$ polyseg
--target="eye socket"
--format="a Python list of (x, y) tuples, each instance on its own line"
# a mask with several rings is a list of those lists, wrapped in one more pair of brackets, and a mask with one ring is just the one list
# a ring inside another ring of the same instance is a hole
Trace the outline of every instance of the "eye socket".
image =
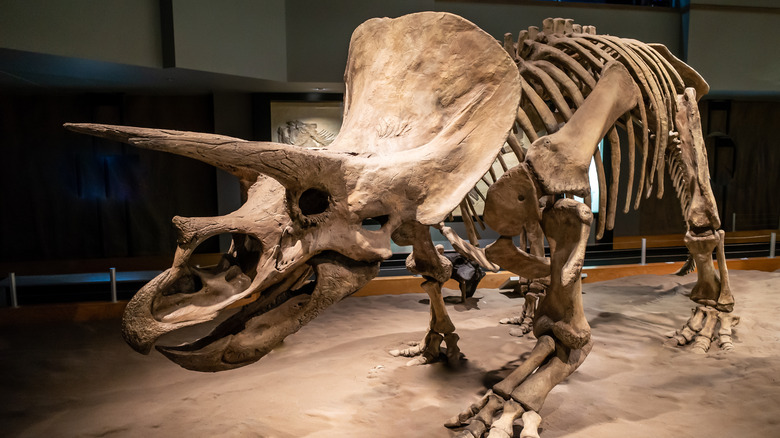
[(330, 195), (326, 192), (322, 190), (314, 188), (310, 188), (303, 192), (299, 198), (298, 205), (301, 213), (305, 216), (316, 215), (325, 212), (328, 208), (330, 204)]
[(362, 220), (362, 227), (367, 230), (377, 230), (384, 226), (389, 220), (389, 215), (381, 215), (383, 216), (372, 217), (366, 218)]

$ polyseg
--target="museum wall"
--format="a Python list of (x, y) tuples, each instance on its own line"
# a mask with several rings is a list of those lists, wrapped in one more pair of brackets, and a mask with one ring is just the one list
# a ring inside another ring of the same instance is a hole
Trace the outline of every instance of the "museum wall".
[[(772, 133), (780, 118), (780, 100), (706, 99), (700, 102), (700, 110), (707, 149), (712, 187), (718, 205), (723, 229), (727, 231), (740, 231), (780, 229), (780, 205), (777, 201), (776, 191), (780, 184), (780, 141)], [(655, 193), (648, 199), (643, 200), (638, 211), (632, 210), (627, 214), (618, 213), (614, 236), (656, 235), (682, 233), (685, 229), (681, 209), (671, 188), (671, 182), (667, 174), (665, 178), (667, 192), (662, 200), (657, 199)], [(621, 185), (619, 192), (619, 209), (623, 208), (625, 196), (625, 185)], [(623, 137), (621, 143), (622, 157), (627, 156), (626, 141)], [(627, 162), (623, 160), (620, 173), (626, 176), (628, 169)]]
[[(122, 0), (45, 2), (41, 0), (0, 0), (0, 49), (72, 60), (99, 60), (120, 70), (128, 65), (164, 71), (212, 72), (238, 78), (263, 78), (283, 88), (291, 83), (341, 82), (351, 31), (364, 20), (376, 16), (396, 16), (420, 10), (439, 10), (462, 14), (499, 39), (507, 31), (514, 33), (549, 16), (565, 16), (597, 26), (598, 31), (667, 44), (673, 52), (682, 55), (687, 44), (690, 61), (712, 84), (714, 97), (705, 99), (701, 105), (711, 155), (714, 186), (725, 229), (730, 230), (736, 212), (738, 229), (778, 228), (777, 171), (780, 166), (780, 145), (772, 133), (780, 117), (780, 69), (780, 59), (765, 54), (780, 41), (780, 10), (772, 1), (694, 0), (686, 12), (663, 8), (637, 8), (527, 1), (433, 1), (281, 0), (220, 2), (219, 9), (207, 0)], [(236, 179), (199, 163), (68, 133), (61, 128), (63, 121), (88, 121), (211, 132), (251, 139), (271, 139), (269, 101), (280, 96), (263, 89), (202, 88), (184, 95), (175, 83), (156, 85), (147, 92), (117, 88), (116, 93), (85, 92), (104, 75), (116, 85), (122, 78), (109, 69), (102, 73), (98, 70), (67, 72), (75, 81), (62, 88), (44, 88), (12, 78), (12, 72), (0, 76), (0, 85), (25, 83), (23, 90), (0, 88), (0, 137), (6, 168), (0, 175), (0, 262), (171, 254), (176, 241), (169, 221), (174, 215), (205, 216), (231, 212), (239, 203)], [(639, 212), (619, 213), (614, 236), (629, 236), (678, 233), (684, 230), (679, 206), (671, 191), (663, 200), (645, 199)], [(62, 74), (55, 68), (34, 72), (37, 76)], [(173, 59), (162, 52), (173, 43)], [(161, 69), (165, 62), (173, 62), (177, 69)], [(167, 4), (172, 16), (160, 14)]]
[(780, 185), (780, 140), (772, 134), (780, 120), (780, 101), (709, 100), (702, 103), (703, 127), (707, 134), (707, 143), (713, 189), (718, 200), (725, 229), (749, 230), (780, 229), (780, 204), (776, 193)]
[(326, 2), (318, 0), (286, 0), (288, 75), (289, 81), (308, 82), (342, 82), (350, 38), (353, 30), (363, 22), (370, 18), (387, 16), (394, 17), (410, 13), (434, 9), (435, 2), (431, 0), (358, 1), (350, 0), (333, 0)]
[(161, 31), (158, 0), (75, 0), (59, 1), (37, 0), (0, 0), (0, 48), (103, 61), (151, 67), (162, 67)]
[(436, 10), (457, 13), (471, 20), (497, 38), (534, 25), (551, 16), (565, 16), (597, 27), (601, 32), (665, 44), (676, 54), (688, 57), (689, 63), (707, 77), (715, 94), (780, 93), (780, 58), (766, 55), (769, 42), (780, 42), (780, 9), (775, 1), (763, 0), (692, 0), (688, 9), (658, 8), (534, 1), (404, 0), (393, 1), (319, 0), (233, 0), (217, 3), (206, 0), (74, 0), (51, 2), (40, 0), (0, 0), (0, 48), (28, 52), (157, 68), (164, 66), (283, 82), (341, 82), (351, 31), (370, 17), (395, 16), (422, 10)]
[(227, 2), (216, 2), (212, 0), (172, 0), (173, 40), (175, 48), (175, 67), (233, 75), (255, 77), (279, 81), (287, 81), (287, 55), (285, 5), (285, 0), (234, 0)]
[[(676, 54), (688, 56), (691, 64), (708, 78), (715, 93), (780, 93), (780, 58), (765, 56), (768, 42), (780, 40), (780, 9), (775, 1), (763, 0), (692, 0), (688, 9), (658, 8), (519, 0), (470, 1), (400, 0), (395, 1), (317, 0), (233, 0), (219, 3), (206, 0), (72, 0), (53, 2), (41, 0), (0, 0), (0, 49), (5, 49), (158, 68), (166, 65), (186, 69), (283, 82), (341, 82), (350, 34), (357, 25), (370, 17), (395, 16), (422, 10), (436, 10), (457, 13), (471, 20), (497, 38), (540, 23), (547, 16), (564, 16), (595, 26), (602, 32), (666, 44)], [(164, 46), (174, 53), (164, 54)]]
[[(424, 10), (436, 10), (457, 13), (473, 21), (497, 38), (532, 25), (540, 26), (543, 19), (550, 16), (565, 16), (596, 26), (606, 32), (667, 44), (675, 54), (681, 51), (680, 15), (671, 9), (631, 8), (606, 8), (601, 5), (525, 1), (516, 5), (484, 2), (417, 0), (371, 1), (341, 0), (281, 0), (212, 2), (207, 0), (106, 0), (99, 2), (84, 0), (70, 0), (51, 3), (40, 0), (0, 0), (0, 48), (152, 67), (163, 67), (163, 46), (173, 43), (173, 60), (166, 60), (168, 66), (279, 81), (302, 82), (338, 82), (342, 80), (351, 31), (368, 18), (386, 16), (392, 17)], [(161, 11), (167, 5), (172, 15), (170, 23)]]
[(687, 61), (706, 78), (714, 94), (723, 95), (753, 95), (780, 94), (780, 57), (772, 55), (780, 36), (780, 3), (773, 0), (692, 0), (688, 16)]

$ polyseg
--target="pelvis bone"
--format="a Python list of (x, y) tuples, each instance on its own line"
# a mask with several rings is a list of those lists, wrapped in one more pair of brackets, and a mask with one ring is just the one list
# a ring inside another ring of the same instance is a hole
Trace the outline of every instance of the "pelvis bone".
[[(394, 19), (371, 19), (356, 29), (352, 36), (346, 72), (345, 114), (341, 132), (327, 150), (302, 148), (284, 144), (249, 141), (209, 134), (90, 124), (67, 124), (68, 129), (201, 160), (238, 176), (246, 189), (246, 203), (234, 213), (214, 218), (173, 218), (180, 236), (173, 266), (142, 288), (126, 308), (123, 324), (124, 339), (135, 349), (147, 354), (162, 335), (183, 327), (210, 321), (234, 304), (248, 302), (205, 337), (182, 346), (157, 348), (184, 368), (203, 371), (217, 371), (242, 366), (258, 360), (282, 340), (312, 319), (324, 308), (357, 290), (378, 273), (378, 263), (391, 255), (391, 237), (404, 223), (437, 224), (445, 219), (492, 164), (512, 126), (520, 98), (519, 73), (512, 59), (492, 37), (464, 19), (449, 14), (421, 13)], [(199, 243), (221, 232), (233, 235), (233, 246), (216, 267), (199, 268), (188, 262)], [(381, 228), (362, 226), (368, 221), (381, 224)]]

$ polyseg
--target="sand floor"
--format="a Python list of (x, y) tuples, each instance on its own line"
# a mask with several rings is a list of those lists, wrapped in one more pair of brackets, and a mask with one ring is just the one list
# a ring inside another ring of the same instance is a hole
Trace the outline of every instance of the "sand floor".
[[(441, 424), (483, 394), (486, 388), (508, 373), (536, 341), (532, 338), (514, 338), (496, 321), (519, 310), (523, 300), (483, 288), (468, 303), (447, 305), (461, 338), (460, 345), (468, 360), (459, 371), (439, 364), (406, 368), (406, 359), (391, 357), (386, 351), (423, 336), (428, 316), (427, 297), (418, 294), (349, 298), (335, 305), (261, 361), (241, 369), (214, 374), (185, 371), (156, 352), (147, 357), (134, 352), (122, 342), (117, 321), (1, 329), (0, 334), (0, 436), (11, 437), (447, 437), (453, 434)], [(579, 371), (551, 392), (542, 411), (542, 437), (780, 437), (780, 272), (732, 271), (731, 279), (742, 321), (736, 329), (735, 351), (697, 355), (663, 345), (663, 334), (682, 325), (690, 314), (691, 302), (685, 297), (695, 282), (695, 273), (684, 277), (646, 275), (584, 285), (586, 313), (593, 329), (594, 349)]]

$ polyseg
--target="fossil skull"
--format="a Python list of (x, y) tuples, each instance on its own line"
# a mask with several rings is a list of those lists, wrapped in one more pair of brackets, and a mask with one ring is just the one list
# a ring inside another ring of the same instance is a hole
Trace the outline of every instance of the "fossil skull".
[[(228, 308), (245, 304), (206, 336), (189, 344), (173, 347), (156, 346), (164, 355), (187, 369), (216, 372), (254, 363), (290, 334), (298, 330), (329, 305), (356, 291), (377, 274), (379, 262), (390, 256), (393, 233), (409, 223), (439, 224), (491, 166), (513, 122), (520, 96), (518, 74), (513, 62), (494, 39), (466, 20), (447, 13), (418, 13), (395, 19), (372, 19), (358, 27), (352, 36), (346, 72), (345, 114), (341, 132), (327, 149), (309, 149), (277, 143), (251, 142), (217, 135), (91, 124), (68, 124), (69, 129), (118, 140), (141, 147), (189, 156), (226, 170), (242, 179), (247, 202), (232, 214), (210, 218), (173, 218), (180, 237), (173, 266), (144, 286), (129, 303), (123, 321), (123, 336), (139, 352), (148, 353), (160, 336), (183, 327), (210, 321)], [(232, 247), (217, 266), (201, 268), (189, 263), (195, 248), (209, 237), (228, 232), (233, 236)]]

